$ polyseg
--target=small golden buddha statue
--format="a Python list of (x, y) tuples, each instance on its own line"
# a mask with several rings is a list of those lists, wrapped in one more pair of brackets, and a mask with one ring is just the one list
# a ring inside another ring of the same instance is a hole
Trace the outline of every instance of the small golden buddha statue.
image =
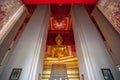
[(60, 58), (65, 56), (69, 56), (69, 54), (68, 47), (63, 45), (61, 45), (63, 41), (63, 40), (60, 34), (59, 33), (55, 40), (56, 41), (56, 45), (55, 46), (51, 46), (49, 55), (54, 58)]
[(57, 45), (61, 45), (63, 40), (60, 34), (58, 34), (58, 36), (56, 38), (56, 43)]

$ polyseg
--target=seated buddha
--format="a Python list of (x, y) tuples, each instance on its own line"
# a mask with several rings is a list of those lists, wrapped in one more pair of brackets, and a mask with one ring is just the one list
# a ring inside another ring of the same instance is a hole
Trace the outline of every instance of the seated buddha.
[(63, 40), (60, 34), (59, 33), (55, 40), (56, 41), (56, 45), (52, 46), (51, 45), (49, 56), (53, 58), (60, 58), (65, 56), (69, 56), (69, 54), (68, 47), (64, 45), (61, 45), (63, 41)]

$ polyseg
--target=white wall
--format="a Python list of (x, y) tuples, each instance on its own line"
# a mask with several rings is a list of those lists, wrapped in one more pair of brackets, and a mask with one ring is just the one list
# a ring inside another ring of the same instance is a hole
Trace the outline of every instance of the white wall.
[[(10, 31), (9, 29), (6, 35), (4, 37), (0, 42), (1, 42), (0, 45), (0, 58), (2, 59), (2, 63), (0, 60), (1, 63), (0, 68), (0, 76), (2, 72), (4, 67), (5, 67), (6, 64), (10, 55), (9, 53), (11, 52), (11, 48), (13, 48), (17, 41), (24, 29), (23, 27), (22, 29), (18, 36), (17, 40), (14, 41), (14, 37), (15, 37), (18, 30), (21, 26), (24, 20), (28, 14), (28, 12), (24, 4), (23, 6), (21, 6), (19, 10), (18, 9), (18, 13), (17, 11), (15, 15), (14, 14), (15, 22), (9, 27), (11, 27)], [(18, 16), (15, 16), (16, 15)]]
[[(35, 80), (35, 76), (37, 68), (38, 65), (37, 65), (39, 58), (39, 54), (41, 53), (40, 49), (41, 50), (41, 46), (43, 41), (42, 40), (48, 35), (45, 35), (46, 28), (47, 26), (45, 25), (49, 23), (48, 22), (49, 18), (45, 16), (50, 15), (48, 14), (49, 6), (47, 5), (38, 5), (37, 8), (33, 14), (33, 15), (30, 20), (25, 29), (19, 41), (14, 50), (10, 53), (11, 55), (7, 64), (1, 76), (0, 75), (0, 80), (8, 80), (10, 75), (13, 68), (22, 68), (22, 72), (20, 76), (20, 79), (18, 80)], [(42, 48), (43, 50), (44, 48), (44, 47)]]
[(111, 58), (111, 57), (108, 52), (96, 28), (95, 27), (95, 26), (90, 19), (86, 11), (83, 6), (84, 5), (73, 5), (72, 8), (72, 13), (73, 27), (75, 40), (77, 53), (79, 60), (79, 64), (80, 74), (84, 74), (86, 79), (84, 80), (104, 80), (101, 70), (101, 68), (110, 68), (111, 71), (115, 79), (116, 80), (120, 80), (120, 73), (114, 64), (114, 63)]
[(109, 45), (109, 47), (112, 51), (112, 53), (115, 57), (116, 58), (115, 61), (116, 64), (120, 64), (120, 35), (109, 22), (105, 17), (99, 10), (100, 9), (95, 8), (93, 11), (92, 15), (96, 21), (96, 22), (98, 25), (106, 40), (106, 41)]

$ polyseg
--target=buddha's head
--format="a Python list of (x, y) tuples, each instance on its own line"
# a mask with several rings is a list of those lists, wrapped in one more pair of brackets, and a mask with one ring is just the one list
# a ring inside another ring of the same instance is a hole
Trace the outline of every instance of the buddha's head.
[(61, 45), (63, 40), (60, 34), (58, 34), (56, 38), (56, 43), (57, 45)]

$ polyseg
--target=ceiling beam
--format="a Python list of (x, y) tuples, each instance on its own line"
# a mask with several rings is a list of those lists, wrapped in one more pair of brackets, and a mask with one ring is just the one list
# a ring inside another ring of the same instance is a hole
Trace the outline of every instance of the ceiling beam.
[(26, 4), (96, 4), (98, 0), (24, 0), (22, 1)]

